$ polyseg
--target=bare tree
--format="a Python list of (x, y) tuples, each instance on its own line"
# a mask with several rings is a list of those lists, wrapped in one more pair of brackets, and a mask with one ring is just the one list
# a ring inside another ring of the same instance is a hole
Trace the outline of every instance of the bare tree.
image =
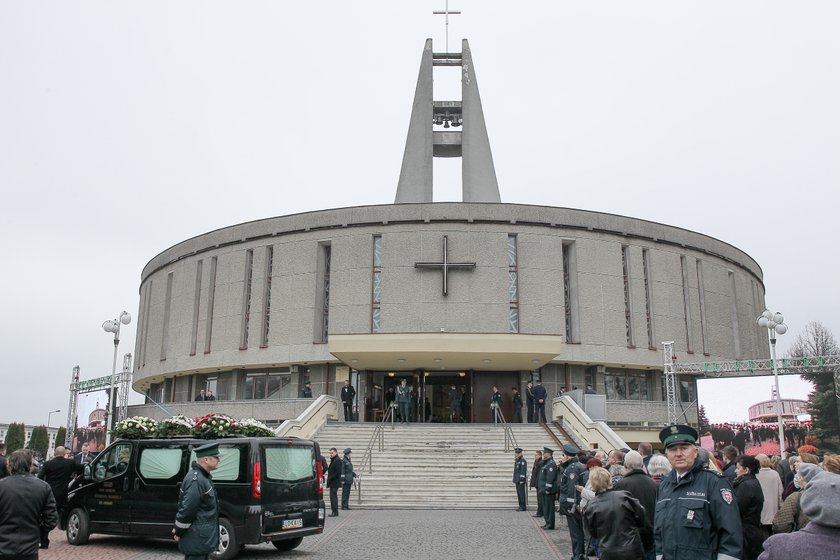
[[(810, 373), (802, 374), (802, 378), (813, 383), (813, 390), (809, 395), (808, 409), (813, 418), (815, 430), (825, 446), (837, 448), (840, 444), (840, 368), (821, 368)], [(789, 356), (806, 356), (815, 357), (819, 356), (840, 355), (840, 346), (830, 329), (817, 321), (810, 321), (797, 337), (789, 351)]]

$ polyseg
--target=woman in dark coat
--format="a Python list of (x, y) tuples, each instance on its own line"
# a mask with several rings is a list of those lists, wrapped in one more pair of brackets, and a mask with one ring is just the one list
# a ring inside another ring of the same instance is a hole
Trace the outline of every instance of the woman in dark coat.
[(640, 531), (647, 523), (643, 508), (638, 501), (624, 490), (611, 490), (612, 478), (608, 470), (596, 466), (589, 471), (589, 481), (596, 497), (590, 501), (583, 513), (584, 522), (592, 537), (598, 539), (600, 552), (600, 560), (637, 560), (645, 557)]
[(751, 456), (742, 455), (736, 459), (735, 466), (736, 479), (732, 482), (741, 518), (743, 531), (743, 560), (756, 560), (763, 550), (764, 533), (761, 524), (761, 512), (763, 508), (764, 498), (761, 486), (755, 475), (761, 467), (759, 461)]

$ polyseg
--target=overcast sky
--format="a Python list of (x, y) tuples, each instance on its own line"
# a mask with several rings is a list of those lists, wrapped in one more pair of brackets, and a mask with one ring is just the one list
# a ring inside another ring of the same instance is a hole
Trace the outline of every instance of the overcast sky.
[[(444, 45), (443, 0), (280, 2), (99, 1), (0, 1), (0, 209), (0, 337), (3, 361), (0, 422), (45, 423), (50, 410), (67, 411), (72, 367), (79, 364), (84, 379), (110, 374), (113, 344), (100, 324), (127, 309), (136, 319), (141, 269), (155, 254), (191, 236), (244, 221), (317, 209), (393, 203), (423, 43), (430, 36), (439, 52)], [(808, 320), (818, 320), (840, 334), (836, 254), (840, 140), (839, 3), (835, 1), (610, 2), (451, 0), (450, 7), (464, 12), (450, 18), (450, 50), (460, 50), (461, 37), (470, 41), (503, 202), (572, 207), (627, 215), (691, 229), (729, 242), (754, 257), (764, 269), (767, 305), (785, 314), (791, 332), (778, 340), (782, 353)], [(699, 396), (713, 422), (745, 417), (748, 405), (770, 397), (770, 379), (702, 382)], [(436, 160), (435, 201), (460, 200), (459, 162)], [(460, 98), (458, 69), (441, 69), (435, 73), (435, 99)], [(794, 377), (782, 385), (783, 397), (805, 397), (809, 387)], [(133, 351), (136, 320), (123, 329), (120, 354)]]

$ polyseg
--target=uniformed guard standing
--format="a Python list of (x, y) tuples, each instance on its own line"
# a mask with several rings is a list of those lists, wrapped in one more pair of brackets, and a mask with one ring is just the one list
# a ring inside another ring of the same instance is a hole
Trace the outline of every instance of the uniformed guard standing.
[(696, 558), (724, 560), (735, 560), (742, 558), (742, 529), (739, 511), (731, 485), (725, 477), (704, 468), (698, 457), (697, 443), (698, 439), (697, 431), (686, 425), (672, 425), (663, 429), (659, 435), (673, 469), (660, 483), (654, 517), (654, 535), (657, 560), (692, 560)]
[(576, 486), (585, 486), (588, 479), (588, 472), (586, 468), (577, 458), (578, 449), (573, 444), (564, 444), (563, 449), (564, 460), (561, 465), (562, 475), (559, 486), (559, 509), (566, 517), (573, 551), (572, 560), (585, 560), (585, 536), (583, 530), (583, 520), (579, 509), (580, 495), (577, 491)]
[(526, 499), (527, 493), (527, 462), (523, 456), (523, 450), (517, 447), (515, 450), (515, 463), (513, 477), (513, 483), (515, 484), (517, 493), (519, 506), (517, 511), (526, 511), (527, 507), (527, 503)]
[(543, 461), (538, 480), (538, 491), (542, 504), (543, 514), (545, 523), (542, 529), (549, 530), (555, 530), (555, 509), (554, 505), (557, 488), (557, 466), (553, 458), (553, 450), (546, 447), (543, 450)]
[(312, 398), (313, 395), (311, 387), (311, 382), (307, 381), (306, 382), (304, 388), (302, 391), (301, 397), (304, 398)]
[(196, 459), (181, 485), (178, 508), (173, 533), (181, 551), (187, 560), (205, 560), (219, 548), (218, 500), (210, 473), (219, 466), (220, 460), (218, 443), (209, 443), (195, 448)]
[(502, 396), (498, 389), (498, 387), (494, 385), (492, 388), (493, 392), (491, 399), (491, 405), (490, 403), (491, 410), (494, 416), (494, 424), (501, 420), (500, 409), (502, 402)]
[(353, 470), (353, 466), (351, 460), (351, 448), (346, 448), (343, 452), (344, 456), (343, 458), (342, 485), (341, 508), (343, 510), (349, 510), (349, 501), (353, 480), (356, 476), (356, 474)]

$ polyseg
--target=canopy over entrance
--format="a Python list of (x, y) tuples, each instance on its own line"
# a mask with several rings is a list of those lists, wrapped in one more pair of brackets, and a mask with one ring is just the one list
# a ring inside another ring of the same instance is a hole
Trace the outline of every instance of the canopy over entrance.
[(452, 371), (472, 369), (490, 371), (526, 371), (540, 368), (560, 354), (562, 349), (562, 337), (557, 335), (497, 334), (470, 333), (400, 333), (396, 334), (352, 334), (344, 335), (330, 334), (329, 339), (329, 351), (335, 357), (356, 370), (405, 370)]

